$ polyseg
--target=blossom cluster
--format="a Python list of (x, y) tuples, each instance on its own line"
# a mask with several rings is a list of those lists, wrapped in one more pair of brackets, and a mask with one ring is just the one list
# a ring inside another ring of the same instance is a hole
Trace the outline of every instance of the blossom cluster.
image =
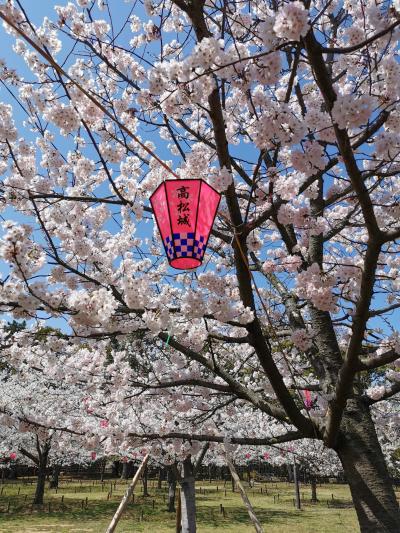
[(318, 309), (325, 311), (335, 312), (337, 308), (337, 299), (333, 291), (335, 280), (330, 276), (323, 273), (317, 263), (313, 263), (310, 267), (298, 274), (296, 282), (296, 291), (299, 297), (308, 299)]
[(279, 9), (276, 17), (274, 26), (273, 28), (278, 37), (288, 40), (298, 41), (302, 37), (306, 35), (309, 28), (308, 17), (308, 13), (302, 2), (296, 0), (296, 1), (285, 4)]

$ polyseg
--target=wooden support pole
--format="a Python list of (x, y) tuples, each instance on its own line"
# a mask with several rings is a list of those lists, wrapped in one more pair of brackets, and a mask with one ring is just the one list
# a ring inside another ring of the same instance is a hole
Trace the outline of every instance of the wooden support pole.
[(182, 514), (181, 499), (181, 491), (182, 490), (178, 489), (177, 494), (177, 498), (176, 517), (176, 533), (181, 533), (182, 528), (181, 525)]
[(295, 487), (295, 501), (296, 505), (295, 505), (297, 509), (301, 509), (300, 489), (298, 476), (297, 473), (297, 467), (295, 459), (293, 461), (293, 475)]
[(234, 466), (230, 454), (226, 445), (224, 445), (225, 451), (225, 458), (229, 469), (231, 473), (232, 478), (236, 484), (239, 489), (243, 502), (247, 509), (250, 519), (254, 526), (257, 533), (264, 533), (264, 529), (258, 519), (250, 502)]
[(113, 533), (131, 497), (135, 487), (141, 476), (146, 466), (149, 459), (149, 455), (146, 455), (142, 463), (138, 469), (131, 483), (126, 490), (124, 495), (116, 512), (109, 526), (106, 531), (106, 533)]

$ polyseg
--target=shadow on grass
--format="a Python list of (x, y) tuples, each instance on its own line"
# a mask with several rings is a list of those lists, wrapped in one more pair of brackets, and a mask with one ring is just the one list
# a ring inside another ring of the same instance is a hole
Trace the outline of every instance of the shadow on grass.
[[(247, 511), (243, 506), (230, 506), (225, 508), (225, 517), (220, 513), (220, 509), (215, 507), (202, 507), (200, 503), (197, 509), (197, 514), (198, 524), (204, 526), (216, 526), (221, 527), (225, 522), (227, 527), (232, 527), (232, 525), (249, 525), (250, 521)], [(299, 514), (295, 510), (291, 511), (287, 511), (280, 509), (275, 510), (257, 507), (253, 507), (256, 515), (260, 522), (272, 524), (285, 522), (284, 523), (288, 524), (299, 520)]]
[(354, 503), (350, 501), (343, 501), (337, 500), (327, 501), (327, 506), (328, 508), (341, 509), (354, 508)]
[[(1, 520), (11, 524), (22, 519), (49, 519), (53, 521), (74, 522), (78, 523), (82, 521), (110, 521), (119, 504), (119, 500), (105, 501), (93, 500), (88, 502), (88, 506), (82, 509), (82, 499), (68, 499), (65, 504), (61, 506), (60, 501), (50, 500), (51, 512), (48, 512), (48, 501), (42, 506), (32, 506), (31, 512), (31, 504), (22, 502), (17, 496), (10, 509), (9, 513), (5, 512), (3, 500), (1, 507), (3, 512), (0, 513)], [(233, 527), (238, 527), (249, 524), (249, 517), (247, 512), (241, 505), (232, 505), (233, 502), (225, 502), (225, 516), (221, 514), (219, 505), (204, 505), (210, 498), (203, 496), (198, 500), (197, 515), (198, 526), (226, 528), (233, 532)], [(145, 523), (147, 518), (153, 525), (175, 523), (175, 513), (168, 513), (163, 502), (155, 499), (155, 506), (153, 510), (153, 498), (136, 497), (136, 502), (129, 504), (124, 514), (124, 520), (135, 519), (140, 515), (142, 516)], [(295, 511), (275, 510), (255, 507), (255, 512), (261, 522), (268, 523), (296, 522), (300, 516)]]
[[(107, 500), (107, 490), (101, 491), (98, 487), (82, 486), (76, 485), (77, 493), (74, 486), (64, 486), (57, 492), (46, 491), (45, 504), (42, 508), (33, 506), (31, 511), (31, 500), (34, 494), (16, 494), (17, 486), (11, 494), (11, 487), (6, 489), (7, 494), (0, 495), (0, 521), (11, 530), (19, 533), (23, 531), (34, 531), (25, 529), (25, 525), (37, 525), (46, 524), (55, 531), (61, 531), (83, 527), (89, 528), (81, 531), (102, 531), (105, 525), (110, 522), (121, 500), (125, 486), (119, 486), (113, 494), (111, 500)], [(303, 501), (303, 511), (297, 511), (292, 505), (291, 493), (281, 488), (262, 494), (249, 494), (256, 514), (261, 522), (279, 532), (282, 527), (287, 531), (296, 532), (302, 524), (302, 531), (349, 531), (342, 528), (336, 529), (336, 518), (340, 509), (350, 508), (348, 500), (337, 498), (335, 492), (335, 500), (321, 499), (319, 503), (313, 504)], [(197, 506), (197, 519), (199, 531), (204, 529), (236, 533), (250, 529), (250, 519), (237, 493), (228, 492), (226, 497), (223, 490), (206, 490), (206, 494), (196, 494)], [(141, 533), (174, 531), (175, 514), (166, 512), (166, 491), (153, 487), (151, 491), (151, 496), (146, 498), (136, 493), (134, 503), (130, 502), (123, 516), (122, 531), (128, 531), (134, 525), (134, 530)], [(276, 492), (282, 496), (275, 506), (273, 498)], [(221, 503), (225, 511), (225, 517), (221, 512), (220, 507)], [(10, 513), (5, 512), (10, 500)], [(325, 515), (328, 520), (329, 525), (325, 524)], [(47, 505), (50, 501), (50, 513)], [(64, 504), (60, 503), (64, 496)]]

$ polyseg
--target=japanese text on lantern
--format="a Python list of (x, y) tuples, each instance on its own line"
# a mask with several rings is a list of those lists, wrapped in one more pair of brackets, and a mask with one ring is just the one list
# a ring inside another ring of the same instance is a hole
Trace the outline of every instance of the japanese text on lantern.
[(190, 197), (189, 192), (187, 186), (183, 186), (177, 189), (177, 196), (179, 200), (177, 207), (178, 216), (177, 223), (179, 225), (185, 225), (190, 226), (190, 220), (189, 222), (190, 212), (189, 201)]

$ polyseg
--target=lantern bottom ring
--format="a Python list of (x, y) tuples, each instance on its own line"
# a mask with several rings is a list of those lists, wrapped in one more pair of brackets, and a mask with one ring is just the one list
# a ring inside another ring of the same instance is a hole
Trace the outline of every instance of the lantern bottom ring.
[(194, 258), (186, 257), (178, 257), (178, 258), (171, 259), (170, 264), (173, 268), (178, 269), (184, 270), (191, 269), (199, 267), (202, 263), (202, 261), (198, 259)]

